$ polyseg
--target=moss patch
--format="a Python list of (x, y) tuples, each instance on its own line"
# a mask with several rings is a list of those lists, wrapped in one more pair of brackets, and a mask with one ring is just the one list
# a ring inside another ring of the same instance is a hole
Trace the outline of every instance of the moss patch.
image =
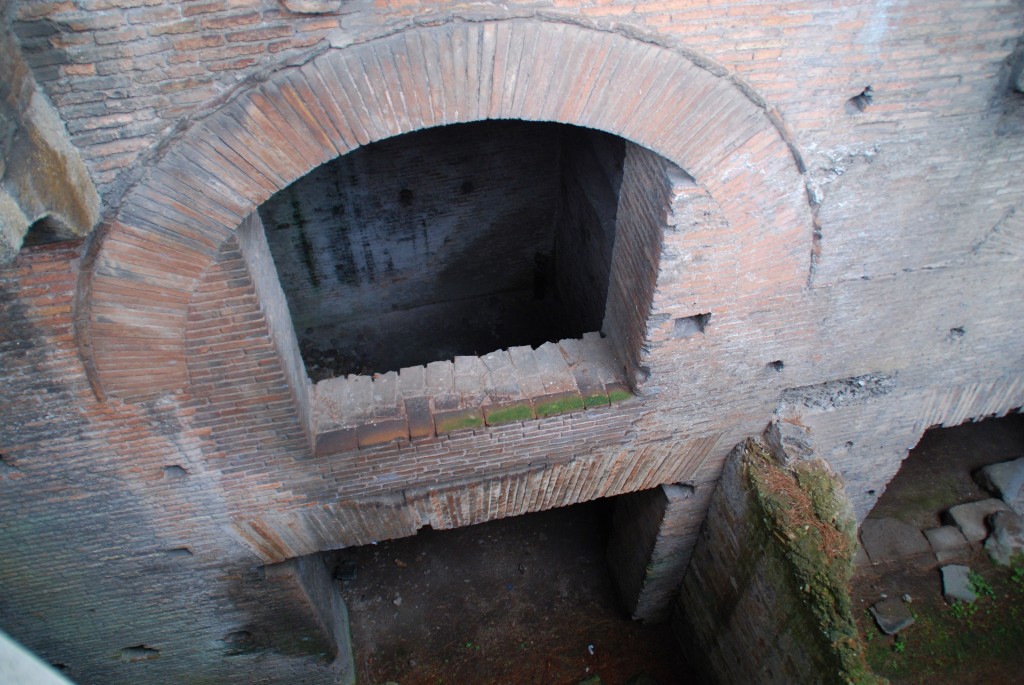
[(627, 400), (632, 398), (633, 394), (625, 390), (618, 389), (609, 390), (608, 397), (611, 403), (615, 403)]
[(435, 426), (438, 434), (446, 433), (475, 428), (480, 428), (484, 426), (484, 419), (479, 409), (469, 410), (435, 415)]
[(553, 400), (538, 403), (536, 409), (537, 417), (539, 418), (568, 413), (584, 409), (584, 402), (582, 397), (578, 395), (565, 395)]
[(807, 631), (818, 644), (818, 652), (841, 682), (871, 685), (887, 682), (870, 671), (864, 658), (864, 648), (852, 615), (848, 585), (853, 569), (852, 557), (855, 546), (855, 526), (849, 515), (840, 482), (822, 466), (813, 462), (801, 462), (791, 471), (780, 468), (760, 444), (750, 441), (747, 445), (743, 467), (746, 482), (751, 486), (753, 523), (762, 527), (767, 540), (777, 540), (779, 544), (774, 546), (781, 558), (792, 594), (798, 601), (793, 605), (794, 616), (804, 615), (804, 622), (816, 630)]
[(528, 403), (522, 403), (491, 409), (486, 411), (486, 423), (491, 426), (495, 426), (524, 421), (529, 420), (534, 418), (533, 408)]

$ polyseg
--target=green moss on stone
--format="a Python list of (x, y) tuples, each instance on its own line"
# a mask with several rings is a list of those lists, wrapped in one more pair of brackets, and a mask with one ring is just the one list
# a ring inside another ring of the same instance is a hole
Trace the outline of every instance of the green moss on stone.
[(615, 389), (609, 392), (608, 396), (611, 403), (619, 402), (630, 399), (633, 397), (632, 393), (624, 390)]
[(488, 411), (486, 421), (488, 425), (495, 426), (524, 421), (534, 418), (533, 408), (528, 404), (522, 403), (499, 408)]
[(484, 421), (482, 416), (478, 411), (474, 413), (460, 413), (447, 416), (435, 417), (435, 426), (438, 434), (447, 433), (475, 428), (480, 428), (484, 426)]
[(568, 395), (552, 401), (538, 403), (536, 410), (538, 418), (568, 413), (581, 410), (584, 408), (583, 398), (578, 395)]
[[(789, 587), (792, 617), (787, 623), (789, 630), (798, 632), (804, 644), (818, 644), (823, 667), (837, 674), (840, 682), (873, 685), (888, 682), (869, 671), (864, 656), (864, 647), (853, 619), (848, 584), (853, 568), (853, 552), (855, 548), (855, 529), (838, 479), (820, 465), (813, 462), (802, 462), (792, 471), (783, 470), (758, 443), (749, 440), (745, 454), (744, 467), (745, 479), (751, 488), (752, 504), (749, 523), (762, 530), (774, 563), (770, 565), (773, 587)], [(814, 518), (826, 525), (803, 523)], [(788, 482), (795, 484), (796, 488), (779, 486)]]
[(590, 408), (600, 406), (606, 406), (610, 404), (609, 398), (606, 394), (600, 393), (593, 393), (595, 394), (590, 394), (584, 397), (584, 403), (587, 408)]

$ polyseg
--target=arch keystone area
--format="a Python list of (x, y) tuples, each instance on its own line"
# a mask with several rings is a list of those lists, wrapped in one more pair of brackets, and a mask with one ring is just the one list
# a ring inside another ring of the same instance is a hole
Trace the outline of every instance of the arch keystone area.
[(512, 19), (484, 22), (455, 22), (413, 29), (322, 53), (303, 66), (279, 71), (197, 123), (160, 158), (127, 196), (94, 248), (78, 304), (81, 349), (98, 393), (134, 402), (189, 387), (184, 341), (188, 305), (202, 275), (243, 219), (276, 192), (328, 160), (371, 142), (423, 128), (488, 119), (516, 119), (559, 122), (603, 130), (647, 147), (688, 171), (720, 205), (731, 229), (721, 239), (740, 244), (742, 281), (735, 286), (740, 297), (800, 289), (806, 281), (812, 241), (812, 223), (801, 175), (789, 145), (767, 113), (730, 78), (712, 73), (676, 51), (619, 34), (545, 20)]

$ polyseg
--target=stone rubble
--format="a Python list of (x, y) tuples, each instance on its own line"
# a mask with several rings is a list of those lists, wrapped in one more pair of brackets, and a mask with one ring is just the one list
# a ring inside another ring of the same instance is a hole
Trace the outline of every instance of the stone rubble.
[(870, 607), (870, 612), (879, 628), (888, 635), (895, 635), (913, 624), (915, 620), (905, 602), (898, 598), (893, 597), (884, 599)]
[(945, 565), (941, 569), (944, 596), (950, 599), (954, 599), (965, 602), (972, 603), (976, 600), (977, 596), (972, 588), (970, 580), (970, 567), (962, 565)]
[(1024, 516), (1024, 456), (1015, 460), (990, 465), (983, 468), (975, 475), (976, 480), (983, 487), (999, 497), (1020, 516)]
[(992, 528), (992, 533), (985, 542), (984, 548), (994, 562), (1004, 566), (1011, 566), (1015, 559), (1019, 563), (1024, 560), (1024, 519), (1013, 511), (1001, 511), (993, 514), (990, 520)]
[(989, 516), (999, 511), (1008, 511), (1011, 509), (1000, 499), (987, 499), (954, 506), (947, 511), (946, 517), (960, 529), (966, 539), (970, 542), (982, 542), (988, 535), (986, 520)]

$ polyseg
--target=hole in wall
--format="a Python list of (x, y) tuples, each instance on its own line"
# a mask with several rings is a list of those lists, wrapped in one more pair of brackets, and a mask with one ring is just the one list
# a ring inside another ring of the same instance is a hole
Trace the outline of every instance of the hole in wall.
[(6, 472), (14, 472), (19, 470), (13, 461), (8, 455), (0, 453), (0, 474), (4, 474)]
[(140, 662), (159, 658), (160, 654), (160, 650), (155, 648), (150, 647), (143, 644), (120, 649), (120, 660), (124, 662)]
[(781, 360), (776, 360), (768, 363), (766, 367), (777, 372), (781, 372), (784, 368), (784, 362)]
[(862, 92), (848, 100), (845, 106), (847, 113), (851, 114), (855, 114), (863, 112), (872, 104), (874, 93), (872, 86), (868, 85)]
[(169, 556), (174, 557), (190, 557), (194, 556), (191, 550), (187, 547), (179, 547), (165, 550), (164, 553)]
[(163, 477), (167, 479), (180, 479), (185, 477), (188, 475), (188, 471), (183, 467), (179, 465), (167, 465), (162, 468)]
[(247, 630), (237, 630), (229, 633), (220, 640), (225, 646), (225, 654), (231, 656), (249, 653), (259, 650), (261, 647), (253, 634)]
[(961, 326), (957, 327), (949, 329), (949, 339), (957, 339), (963, 337), (965, 334), (965, 328)]
[(320, 166), (270, 199), (259, 211), (308, 374), (313, 382), (350, 374), (367, 375), (523, 345), (534, 347), (602, 329), (615, 235), (615, 223), (626, 142), (612, 135), (567, 125), (516, 121), (488, 121), (442, 127), (399, 136), (368, 145)]
[(58, 219), (47, 215), (35, 221), (28, 229), (22, 243), (22, 247), (35, 247), (69, 241), (75, 238), (74, 234)]
[(711, 313), (705, 313), (697, 315), (679, 318), (675, 319), (673, 333), (674, 339), (683, 339), (691, 337), (695, 335), (704, 333), (706, 327), (711, 317)]

